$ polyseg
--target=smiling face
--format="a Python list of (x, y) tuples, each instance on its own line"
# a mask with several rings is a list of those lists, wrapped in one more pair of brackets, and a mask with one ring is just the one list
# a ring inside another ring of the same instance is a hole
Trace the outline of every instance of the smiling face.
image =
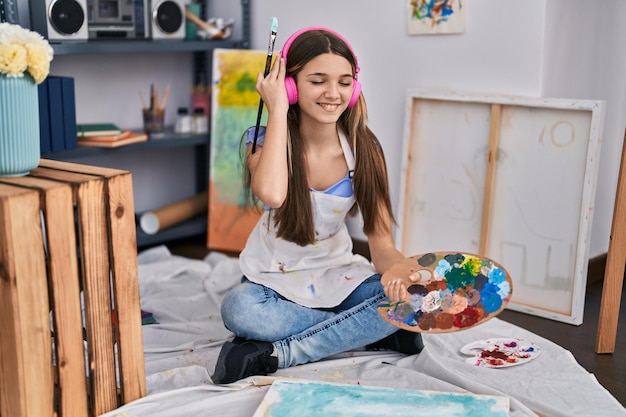
[(306, 119), (319, 123), (336, 123), (340, 116), (346, 109), (352, 95), (354, 81), (350, 62), (342, 56), (330, 53), (324, 53), (310, 60), (297, 75), (296, 80), (298, 95), (298, 104), (300, 108), (302, 122)]

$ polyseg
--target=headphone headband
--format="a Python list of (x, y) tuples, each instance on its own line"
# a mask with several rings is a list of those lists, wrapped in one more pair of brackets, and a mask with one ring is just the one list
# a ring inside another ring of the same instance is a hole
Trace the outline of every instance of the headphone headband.
[(299, 30), (290, 36), (286, 41), (281, 51), (281, 57), (286, 59), (289, 50), (292, 44), (296, 39), (299, 36), (303, 33), (316, 30), (326, 31), (336, 36), (344, 42), (350, 51), (354, 58), (355, 64), (355, 73), (354, 77), (355, 81), (358, 77), (358, 74), (360, 70), (357, 57), (353, 49), (347, 39), (337, 32), (333, 30), (326, 27), (320, 26), (309, 26), (311, 27), (306, 27)]

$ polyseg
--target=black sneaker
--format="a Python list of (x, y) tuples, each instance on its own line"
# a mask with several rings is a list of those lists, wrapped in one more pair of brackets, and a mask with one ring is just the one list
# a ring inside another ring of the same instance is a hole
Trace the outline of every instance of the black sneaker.
[(273, 351), (273, 345), (269, 342), (265, 342), (248, 340), (240, 344), (231, 342), (225, 342), (219, 354), (214, 373), (211, 379), (216, 384), (227, 384), (254, 375), (264, 375), (275, 372), (278, 368), (278, 358), (270, 355)]
[(234, 344), (239, 345), (243, 344), (244, 343), (249, 340), (239, 336), (235, 336), (231, 342)]
[(366, 350), (370, 351), (387, 350), (393, 350), (402, 353), (411, 355), (420, 353), (423, 350), (424, 346), (421, 333), (417, 332), (412, 332), (402, 329), (401, 329), (377, 342), (366, 346)]

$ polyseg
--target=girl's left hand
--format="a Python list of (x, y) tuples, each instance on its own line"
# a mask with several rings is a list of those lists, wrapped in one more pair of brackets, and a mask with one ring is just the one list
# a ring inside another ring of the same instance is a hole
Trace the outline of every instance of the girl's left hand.
[(385, 294), (389, 299), (391, 303), (404, 302), (410, 302), (410, 295), (407, 290), (406, 286), (404, 284), (401, 279), (395, 279), (390, 281), (384, 286), (384, 290)]

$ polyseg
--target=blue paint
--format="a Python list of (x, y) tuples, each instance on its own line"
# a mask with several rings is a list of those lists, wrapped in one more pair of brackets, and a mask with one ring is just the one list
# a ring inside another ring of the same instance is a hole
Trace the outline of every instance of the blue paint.
[(485, 312), (490, 314), (496, 312), (502, 305), (502, 299), (498, 292), (499, 288), (491, 283), (487, 283), (480, 292), (481, 304)]
[(490, 282), (496, 284), (502, 283), (506, 279), (506, 275), (504, 271), (502, 269), (495, 267), (493, 267), (489, 273), (488, 277)]
[(500, 296), (503, 300), (508, 296), (511, 291), (510, 285), (507, 281), (500, 283), (498, 286), (499, 290), (498, 292)]
[(439, 275), (439, 277), (444, 277), (448, 271), (452, 270), (450, 263), (447, 261), (443, 259), (439, 261), (438, 266), (434, 269), (435, 273)]

